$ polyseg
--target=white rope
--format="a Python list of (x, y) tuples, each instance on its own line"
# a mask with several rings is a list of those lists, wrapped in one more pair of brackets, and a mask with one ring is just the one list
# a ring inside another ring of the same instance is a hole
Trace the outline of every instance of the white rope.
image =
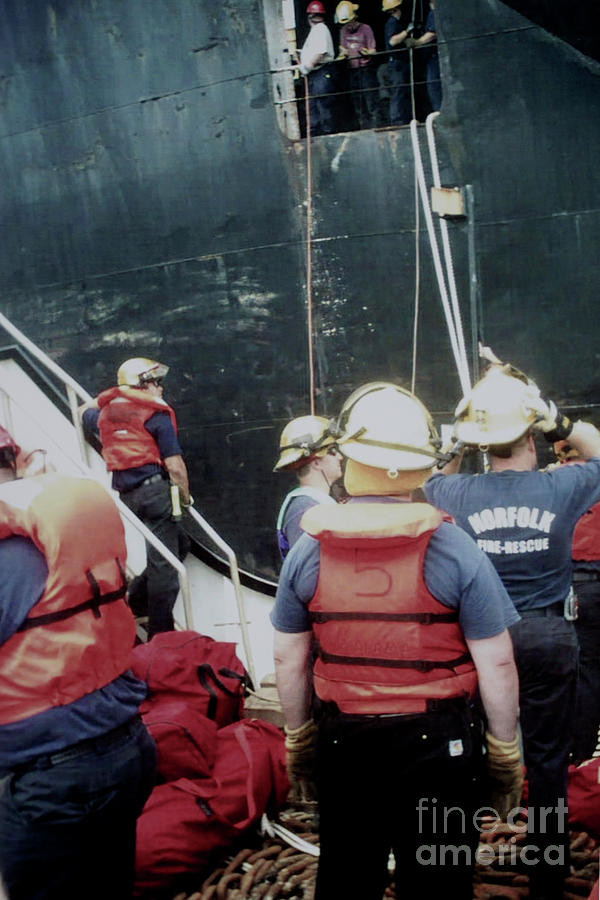
[(419, 202), (419, 190), (417, 177), (415, 172), (414, 188), (415, 200), (415, 293), (414, 306), (413, 329), (412, 363), (411, 382), (411, 391), (414, 395), (416, 391), (417, 344), (418, 340), (418, 328), (420, 305), (420, 254), (419, 231), (420, 225)]
[(410, 124), (411, 136), (416, 170), (420, 191), (422, 204), (425, 217), (439, 290), (447, 325), (451, 345), (463, 393), (465, 396), (470, 390), (470, 380), (468, 370), (463, 364), (464, 352), (464, 344), (462, 356), (459, 346), (457, 334), (450, 305), (435, 231), (429, 201), (418, 138), (417, 122), (414, 118)]
[[(440, 215), (439, 223), (446, 267), (446, 271), (451, 300), (458, 345), (461, 353), (462, 364), (465, 372), (469, 374), (462, 323), (457, 292), (447, 223), (444, 218)], [(434, 183), (437, 188), (441, 187), (441, 183), (433, 125), (434, 121), (439, 115), (439, 111), (434, 111), (427, 116), (426, 123), (426, 130)]]
[(293, 832), (287, 829), (278, 823), (271, 821), (266, 814), (263, 814), (260, 825), (261, 832), (273, 838), (278, 837), (296, 849), (307, 854), (318, 857), (320, 853), (319, 847), (312, 844)]

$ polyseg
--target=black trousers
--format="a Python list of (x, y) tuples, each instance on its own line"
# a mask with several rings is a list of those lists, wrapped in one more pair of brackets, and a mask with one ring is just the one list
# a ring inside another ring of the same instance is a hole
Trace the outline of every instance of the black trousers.
[(569, 872), (569, 830), (567, 816), (568, 794), (568, 769), (574, 708), (578, 652), (577, 640), (574, 626), (561, 615), (530, 617), (524, 611), (522, 620), (510, 628), (519, 678), (520, 721), (529, 790), (528, 847), (526, 872), (529, 876), (532, 897), (562, 897), (563, 880)]
[(574, 585), (578, 599), (578, 616), (575, 625), (580, 650), (575, 719), (573, 731), (573, 758), (578, 762), (591, 758), (598, 743), (598, 731), (600, 727), (600, 580), (578, 583)]
[(320, 850), (315, 900), (381, 900), (388, 880), (387, 868), (390, 851), (395, 855), (398, 897), (406, 896), (406, 885), (418, 885), (419, 897), (447, 897), (456, 900), (472, 900), (472, 876), (479, 833), (474, 821), (475, 811), (482, 806), (482, 725), (465, 703), (457, 702), (432, 713), (389, 717), (325, 717), (320, 724), (317, 751), (317, 785), (319, 794)]
[[(144, 594), (147, 599), (148, 623), (148, 635), (150, 639), (156, 633), (174, 630), (173, 610), (179, 590), (179, 582), (176, 570), (163, 557), (157, 550), (147, 544), (147, 566), (141, 576), (133, 582), (130, 592), (130, 601), (134, 606), (132, 594)], [(182, 532), (178, 523), (172, 520), (172, 511), (169, 482), (164, 480), (140, 486), (131, 491), (121, 494), (121, 499), (166, 546), (177, 557), (181, 560), (187, 551), (186, 546), (182, 546), (181, 537)], [(138, 595), (136, 602), (141, 603)]]

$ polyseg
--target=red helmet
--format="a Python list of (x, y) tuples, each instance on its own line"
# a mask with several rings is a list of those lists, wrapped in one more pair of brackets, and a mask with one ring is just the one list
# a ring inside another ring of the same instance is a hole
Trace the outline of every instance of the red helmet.
[(323, 4), (320, 0), (311, 0), (307, 7), (306, 14), (315, 14), (325, 16), (326, 12), (325, 8)]
[(4, 427), (0, 425), (0, 450), (8, 449), (12, 449), (17, 456), (20, 451), (20, 447), (16, 443), (9, 433)]

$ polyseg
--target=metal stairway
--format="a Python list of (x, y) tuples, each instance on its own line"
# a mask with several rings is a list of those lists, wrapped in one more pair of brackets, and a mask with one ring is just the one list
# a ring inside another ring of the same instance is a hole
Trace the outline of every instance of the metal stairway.
[(238, 651), (255, 685), (274, 668), (271, 644), (271, 629), (268, 616), (272, 603), (273, 585), (253, 578), (252, 586), (243, 586), (236, 556), (233, 550), (194, 507), (185, 512), (216, 549), (215, 553), (202, 553), (203, 560), (190, 553), (182, 564), (120, 500), (110, 486), (110, 477), (100, 454), (86, 442), (77, 412), (80, 403), (92, 398), (87, 392), (0, 313), (0, 327), (15, 343), (0, 349), (0, 420), (28, 455), (32, 475), (47, 468), (68, 474), (85, 474), (101, 482), (115, 499), (124, 523), (128, 549), (128, 575), (138, 574), (145, 566), (145, 540), (157, 548), (178, 572), (180, 592), (174, 611), (177, 627), (194, 629), (220, 640), (228, 640), (238, 644)]

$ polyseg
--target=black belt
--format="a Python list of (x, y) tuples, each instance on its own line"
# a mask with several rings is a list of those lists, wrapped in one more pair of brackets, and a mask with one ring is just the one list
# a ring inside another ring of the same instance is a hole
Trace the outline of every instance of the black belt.
[(19, 772), (35, 768), (48, 768), (79, 757), (91, 751), (101, 752), (132, 732), (133, 727), (138, 725), (141, 720), (141, 716), (137, 715), (125, 723), (100, 736), (79, 742), (54, 753), (41, 755), (30, 762), (18, 767)]
[(564, 617), (564, 602), (558, 602), (541, 608), (528, 609), (524, 610), (517, 610), (522, 618), (559, 616)]
[(573, 577), (572, 579), (574, 583), (600, 581), (600, 571), (577, 571), (573, 573)]
[(153, 475), (146, 478), (137, 484), (133, 487), (119, 493), (128, 493), (134, 490), (136, 490), (144, 486), (155, 483), (161, 481), (165, 481), (166, 479), (164, 475), (160, 473), (157, 473)]

